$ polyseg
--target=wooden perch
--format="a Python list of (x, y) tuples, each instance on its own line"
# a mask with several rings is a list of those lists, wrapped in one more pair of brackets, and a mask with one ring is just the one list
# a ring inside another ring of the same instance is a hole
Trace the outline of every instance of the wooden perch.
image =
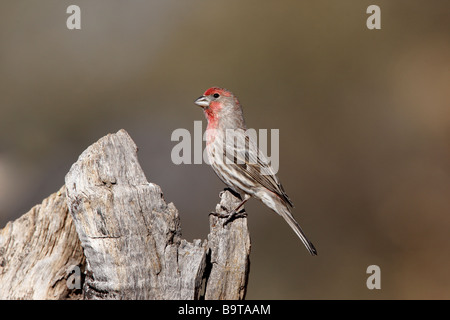
[[(160, 187), (147, 181), (137, 159), (137, 147), (126, 131), (121, 130), (115, 134), (107, 135), (84, 151), (66, 176), (65, 186), (57, 193), (52, 195), (16, 221), (8, 223), (0, 232), (0, 299), (65, 299), (69, 298), (106, 299), (241, 299), (245, 297), (249, 268), (250, 241), (246, 218), (239, 218), (223, 226), (224, 220), (211, 215), (209, 219), (210, 231), (207, 239), (189, 242), (181, 238), (181, 227), (178, 211), (172, 203), (165, 203)], [(235, 207), (241, 201), (228, 191), (224, 191), (216, 210), (222, 213)], [(74, 266), (82, 270), (81, 285), (78, 289), (71, 284)]]

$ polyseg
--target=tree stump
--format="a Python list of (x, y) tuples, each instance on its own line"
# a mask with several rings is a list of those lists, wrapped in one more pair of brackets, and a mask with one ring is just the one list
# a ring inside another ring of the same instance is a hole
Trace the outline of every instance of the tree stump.
[[(20, 218), (0, 230), (0, 299), (68, 299), (72, 298), (97, 299), (241, 299), (245, 297), (249, 268), (250, 241), (246, 218), (239, 218), (223, 226), (224, 219), (209, 216), (210, 232), (207, 239), (190, 242), (182, 239), (179, 213), (172, 203), (166, 204), (159, 186), (148, 182), (137, 160), (137, 147), (126, 131), (121, 130), (115, 134), (108, 134), (84, 151), (66, 176), (65, 186)], [(232, 209), (241, 201), (228, 191), (224, 191), (216, 210), (222, 212)], [(80, 289), (66, 284), (74, 266), (83, 272)]]
[(81, 297), (80, 290), (70, 290), (66, 284), (72, 266), (79, 266), (81, 270), (84, 266), (85, 261), (82, 248), (70, 214), (67, 207), (65, 186), (57, 192), (51, 195), (18, 219), (13, 222), (8, 222), (6, 226), (0, 230), (0, 300), (5, 299), (76, 299)]

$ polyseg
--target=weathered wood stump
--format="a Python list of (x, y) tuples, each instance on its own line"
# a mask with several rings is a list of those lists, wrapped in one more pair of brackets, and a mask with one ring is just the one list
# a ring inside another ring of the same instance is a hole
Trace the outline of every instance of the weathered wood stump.
[[(209, 216), (210, 232), (207, 239), (189, 242), (181, 238), (181, 228), (178, 211), (172, 203), (166, 204), (159, 186), (148, 182), (137, 160), (137, 147), (126, 131), (121, 130), (115, 134), (108, 134), (83, 152), (66, 176), (65, 186), (16, 221), (8, 223), (0, 232), (0, 299), (65, 299), (69, 298), (106, 299), (241, 299), (245, 297), (249, 268), (250, 241), (246, 218), (236, 219), (224, 226), (224, 219)], [(216, 210), (222, 213), (235, 207), (241, 201), (229, 192), (224, 191)], [(66, 284), (74, 267), (82, 271), (82, 286), (78, 289)]]

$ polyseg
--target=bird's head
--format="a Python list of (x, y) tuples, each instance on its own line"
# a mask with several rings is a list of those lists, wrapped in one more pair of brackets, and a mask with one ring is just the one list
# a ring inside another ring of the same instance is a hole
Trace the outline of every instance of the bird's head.
[[(218, 87), (212, 87), (204, 92), (204, 94), (195, 100), (195, 104), (203, 108), (207, 119), (210, 124), (217, 124), (218, 122), (227, 123), (226, 127), (245, 126), (243, 123), (242, 110), (241, 106), (237, 98), (233, 94), (232, 92), (226, 89)], [(235, 125), (231, 124), (235, 123)]]

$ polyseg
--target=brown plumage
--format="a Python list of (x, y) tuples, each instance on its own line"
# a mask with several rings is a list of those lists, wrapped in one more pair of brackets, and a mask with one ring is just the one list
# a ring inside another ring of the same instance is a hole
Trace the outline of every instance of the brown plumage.
[(241, 195), (243, 200), (231, 214), (235, 214), (250, 197), (257, 198), (285, 219), (312, 255), (318, 255), (314, 245), (310, 242), (297, 222), (291, 214), (292, 203), (283, 188), (278, 178), (270, 166), (267, 159), (245, 133), (246, 127), (241, 106), (237, 98), (228, 90), (216, 87), (212, 87), (194, 102), (203, 108), (208, 124), (206, 135), (206, 148), (210, 164), (220, 179), (230, 188)]

